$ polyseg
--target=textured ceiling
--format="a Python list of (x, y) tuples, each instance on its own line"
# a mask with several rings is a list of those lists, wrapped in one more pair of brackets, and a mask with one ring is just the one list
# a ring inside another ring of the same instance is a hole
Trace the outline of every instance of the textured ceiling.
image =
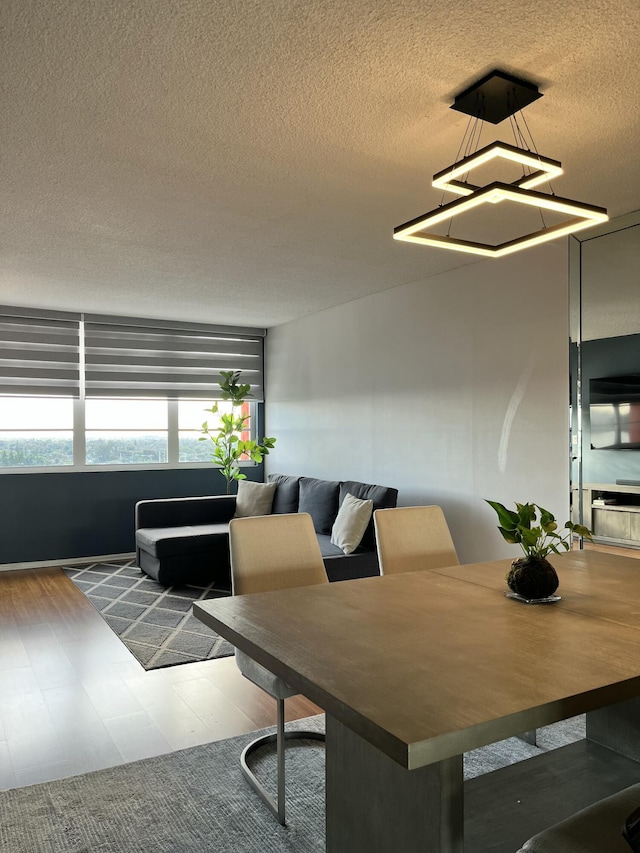
[[(640, 11), (638, 0), (539, 0), (534, 5), (517, 0), (321, 0), (4, 0), (0, 13), (2, 143), (0, 147), (0, 303), (267, 326), (479, 260), (471, 256), (393, 242), (393, 227), (440, 204), (441, 194), (429, 186), (432, 174), (454, 161), (468, 119), (448, 108), (456, 92), (496, 66), (536, 81), (545, 95), (524, 112), (539, 151), (562, 162), (566, 173), (553, 184), (557, 194), (609, 208), (611, 217), (640, 207), (640, 169), (637, 156)], [(487, 128), (483, 141), (511, 137), (507, 122)]]

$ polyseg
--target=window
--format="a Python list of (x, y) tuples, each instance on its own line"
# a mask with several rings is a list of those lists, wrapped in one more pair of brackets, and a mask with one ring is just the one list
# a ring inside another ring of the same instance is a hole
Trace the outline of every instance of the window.
[(197, 461), (206, 462), (211, 460), (210, 441), (199, 441), (202, 424), (206, 421), (210, 427), (214, 426), (217, 419), (215, 415), (205, 411), (207, 407), (204, 401), (178, 401), (179, 450), (179, 462), (192, 462)]
[(86, 465), (122, 465), (164, 463), (168, 462), (168, 417), (166, 401), (133, 399), (119, 400), (88, 399), (85, 403)]
[[(210, 440), (200, 441), (202, 423), (206, 420), (213, 431), (219, 421), (219, 416), (206, 411), (213, 401), (197, 400), (82, 399), (38, 397), (0, 397), (0, 470), (74, 466), (74, 446), (80, 449), (75, 466), (113, 466), (120, 467), (158, 465), (171, 467), (181, 464), (197, 465), (211, 463), (212, 450)], [(246, 403), (242, 414), (249, 414), (252, 432), (256, 425), (257, 403)], [(219, 402), (220, 413), (231, 411), (230, 404)], [(245, 431), (240, 438), (252, 438), (250, 431)], [(74, 406), (76, 410), (74, 433)]]
[[(213, 431), (220, 422), (219, 415), (224, 413), (230, 413), (232, 409), (231, 403), (219, 402), (219, 414), (212, 414), (206, 411), (207, 405), (202, 401), (179, 401), (178, 405), (179, 447), (179, 462), (210, 462), (212, 454), (211, 440), (199, 441), (203, 422), (207, 422), (210, 430)], [(247, 401), (242, 408), (242, 415), (251, 415), (250, 426), (255, 427), (254, 406)], [(247, 441), (251, 436), (249, 430), (242, 432), (240, 438)]]
[(72, 398), (22, 397), (2, 396), (0, 400), (0, 468), (13, 468), (55, 466), (69, 466), (73, 464), (73, 402)]
[[(256, 424), (256, 403), (263, 401), (263, 339), (267, 331), (258, 329), (51, 311), (0, 305), (0, 470), (7, 471), (65, 466), (74, 470), (97, 466), (131, 467), (136, 466), (174, 467), (180, 464), (205, 465), (211, 462), (211, 441), (199, 441), (204, 420), (215, 431), (219, 416), (205, 411), (214, 401), (223, 370), (242, 370), (243, 381), (250, 384), (254, 402), (246, 405), (245, 414), (250, 414), (252, 427)], [(220, 412), (230, 411), (230, 404), (220, 401)], [(252, 438), (247, 430), (242, 439)]]

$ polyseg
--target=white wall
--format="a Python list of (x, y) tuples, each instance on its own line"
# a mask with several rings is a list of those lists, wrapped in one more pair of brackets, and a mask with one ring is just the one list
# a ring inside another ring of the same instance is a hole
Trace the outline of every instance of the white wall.
[(504, 544), (495, 526), (495, 515), (482, 499), (533, 501), (553, 511), (563, 525), (568, 516), (568, 295), (566, 243), (562, 242), (501, 259), (482, 261), (424, 281), (412, 282), (269, 330), (266, 353), (266, 433), (277, 437), (276, 449), (267, 458), (267, 471), (378, 483), (398, 487), (400, 505), (439, 503), (444, 508), (462, 562), (518, 555), (518, 548)]

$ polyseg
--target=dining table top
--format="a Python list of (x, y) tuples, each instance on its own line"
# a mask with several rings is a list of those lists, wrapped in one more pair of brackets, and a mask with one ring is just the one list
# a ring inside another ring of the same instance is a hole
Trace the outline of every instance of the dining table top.
[(528, 605), (505, 597), (509, 559), (203, 601), (194, 604), (194, 615), (403, 766), (412, 770), (512, 735), (640, 695), (640, 560), (584, 549), (550, 557), (558, 573), (560, 602), (542, 605)]

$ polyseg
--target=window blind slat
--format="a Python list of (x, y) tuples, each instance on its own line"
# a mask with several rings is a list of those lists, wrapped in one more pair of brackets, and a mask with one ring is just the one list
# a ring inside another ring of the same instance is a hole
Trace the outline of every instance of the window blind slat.
[(0, 394), (16, 396), (31, 395), (43, 396), (58, 395), (78, 397), (80, 385), (79, 355), (80, 333), (80, 315), (63, 312), (41, 311), (34, 309), (20, 309), (13, 306), (0, 306)]
[(120, 327), (114, 319), (110, 322), (85, 322), (85, 392), (87, 397), (126, 396), (220, 399), (221, 371), (242, 371), (242, 381), (251, 384), (252, 400), (263, 401), (263, 330), (258, 330), (254, 336), (216, 328), (208, 333), (203, 326), (182, 329), (171, 323), (168, 328), (150, 326), (149, 320), (137, 327), (130, 318)]
[(9, 348), (3, 347), (1, 340), (0, 343), (0, 359), (4, 362), (11, 362), (38, 361), (44, 365), (48, 366), (51, 361), (62, 364), (66, 363), (70, 365), (79, 365), (79, 353), (76, 351), (65, 350), (64, 354), (58, 351), (49, 352), (36, 349), (29, 349)]
[(255, 327), (251, 327), (204, 324), (182, 321), (174, 321), (162, 319), (135, 318), (110, 315), (103, 315), (84, 313), (84, 321), (88, 325), (116, 326), (120, 329), (138, 331), (142, 330), (155, 331), (177, 331), (181, 333), (203, 333), (207, 335), (219, 335), (223, 337), (235, 336), (266, 337), (266, 329)]
[[(150, 384), (138, 387), (125, 387), (121, 384), (111, 386), (107, 383), (102, 384), (96, 383), (91, 392), (91, 399), (107, 398), (114, 399), (134, 398), (141, 399), (177, 399), (186, 400), (195, 399), (208, 402), (216, 399), (214, 394), (205, 393), (201, 387), (181, 386), (177, 388), (171, 385), (161, 386)], [(253, 396), (248, 399), (251, 401), (259, 401), (256, 390), (252, 390)]]
[(45, 380), (60, 380), (67, 383), (77, 382), (79, 378), (79, 369), (65, 369), (61, 366), (54, 368), (48, 368), (25, 366), (27, 367), (12, 366), (14, 367), (4, 366), (2, 372), (5, 380), (9, 380), (21, 378), (32, 379), (38, 382)]
[(58, 347), (65, 346), (77, 350), (78, 346), (78, 330), (74, 333), (67, 329), (58, 331), (47, 328), (45, 329), (30, 329), (26, 327), (20, 328), (11, 327), (5, 330), (0, 330), (0, 336), (4, 342), (18, 342), (27, 345), (42, 347), (46, 345), (52, 345)]
[[(138, 353), (134, 354), (92, 351), (90, 355), (92, 366), (96, 368), (103, 366), (139, 366), (143, 368), (177, 368), (181, 369), (200, 368), (202, 364), (202, 359), (188, 354), (167, 354), (163, 356), (154, 356)], [(260, 359), (256, 356), (250, 356), (246, 357), (229, 355), (230, 356), (216, 356), (212, 361), (211, 367), (219, 370), (242, 369), (243, 373), (251, 371), (260, 372)], [(242, 361), (242, 367), (237, 367)]]
[(88, 315), (84, 319), (83, 352), (80, 356), (80, 314), (0, 306), (0, 395), (66, 395), (78, 397), (83, 376), (86, 397), (145, 397), (220, 400), (221, 371), (241, 371), (243, 382), (250, 384), (253, 401), (263, 401), (263, 340), (266, 330), (234, 327), (209, 326), (193, 323)]
[(204, 355), (231, 354), (246, 357), (260, 357), (262, 350), (262, 340), (240, 339), (233, 340), (193, 338), (186, 336), (181, 338), (171, 335), (164, 338), (160, 336), (141, 336), (137, 338), (130, 334), (118, 336), (112, 329), (105, 335), (85, 327), (85, 346), (88, 351), (104, 350), (116, 353), (120, 351), (140, 351), (170, 353), (184, 353), (188, 355)]
[(47, 397), (54, 396), (77, 397), (68, 384), (55, 385), (50, 382), (46, 384), (33, 384), (23, 383), (20, 385), (7, 384), (0, 380), (0, 396), (42, 396)]

